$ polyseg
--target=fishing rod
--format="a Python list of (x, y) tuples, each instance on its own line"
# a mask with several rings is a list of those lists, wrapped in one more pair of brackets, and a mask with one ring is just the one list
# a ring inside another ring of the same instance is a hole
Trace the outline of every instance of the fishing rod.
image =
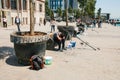
[(84, 43), (91, 48), (96, 51), (96, 50), (100, 50), (100, 48), (96, 48), (92, 46), (87, 42), (86, 42), (83, 40), (77, 35), (76, 38), (77, 36), (77, 40), (78, 39)]

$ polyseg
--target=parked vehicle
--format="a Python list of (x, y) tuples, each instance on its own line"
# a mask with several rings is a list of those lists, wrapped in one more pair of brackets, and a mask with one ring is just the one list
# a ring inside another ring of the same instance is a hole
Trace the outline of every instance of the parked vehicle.
[(60, 17), (54, 19), (57, 21), (60, 22), (62, 21), (62, 18)]
[(75, 22), (75, 18), (72, 16), (71, 16), (67, 19), (71, 22)]
[(50, 21), (52, 19), (48, 16), (45, 17), (46, 21)]

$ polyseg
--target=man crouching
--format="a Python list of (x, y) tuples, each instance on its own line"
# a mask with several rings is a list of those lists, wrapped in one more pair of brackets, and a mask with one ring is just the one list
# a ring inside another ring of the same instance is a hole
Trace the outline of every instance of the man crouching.
[(63, 33), (59, 32), (53, 34), (53, 38), (54, 42), (58, 44), (58, 50), (62, 52), (64, 50), (66, 50), (65, 45), (65, 35)]

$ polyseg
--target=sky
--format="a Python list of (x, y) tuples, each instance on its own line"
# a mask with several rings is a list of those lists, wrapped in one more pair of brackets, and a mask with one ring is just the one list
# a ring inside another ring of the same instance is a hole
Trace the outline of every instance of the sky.
[(95, 9), (96, 13), (100, 7), (101, 9), (101, 13), (110, 13), (110, 18), (120, 18), (120, 0), (97, 0), (96, 5), (96, 11)]

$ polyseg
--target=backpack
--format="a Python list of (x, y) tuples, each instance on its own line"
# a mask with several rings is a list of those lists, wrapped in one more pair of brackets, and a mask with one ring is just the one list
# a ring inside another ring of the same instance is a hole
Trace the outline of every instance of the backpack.
[(35, 55), (31, 57), (30, 60), (31, 65), (31, 69), (36, 70), (38, 70), (43, 69), (44, 65), (43, 58)]

